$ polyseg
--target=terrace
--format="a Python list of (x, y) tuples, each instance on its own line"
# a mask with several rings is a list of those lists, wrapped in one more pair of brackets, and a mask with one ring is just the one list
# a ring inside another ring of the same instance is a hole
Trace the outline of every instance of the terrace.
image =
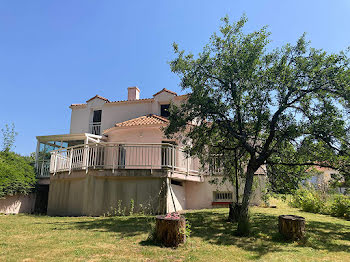
[(77, 170), (83, 170), (87, 173), (92, 169), (105, 170), (109, 170), (113, 173), (119, 170), (138, 169), (159, 170), (168, 170), (173, 173), (182, 174), (189, 177), (197, 177), (194, 180), (200, 181), (200, 167), (198, 158), (190, 157), (185, 150), (175, 145), (163, 143), (159, 144), (144, 144), (114, 143), (101, 142), (99, 143), (91, 143), (63, 148), (51, 151), (51, 156), (50, 163), (46, 163), (42, 168), (42, 172), (49, 172), (53, 175), (62, 172), (66, 172), (70, 173)]

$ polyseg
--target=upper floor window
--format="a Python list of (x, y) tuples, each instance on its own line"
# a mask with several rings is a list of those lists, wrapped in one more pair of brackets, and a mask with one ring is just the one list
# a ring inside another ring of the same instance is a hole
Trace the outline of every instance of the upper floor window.
[(100, 135), (101, 133), (101, 124), (102, 110), (94, 110), (93, 113), (92, 117), (92, 121), (89, 125), (89, 132), (92, 134), (96, 135)]
[(170, 115), (169, 109), (170, 105), (171, 104), (163, 104), (165, 105), (161, 105), (161, 116), (165, 117), (169, 117)]
[(93, 113), (93, 121), (94, 123), (99, 122), (101, 122), (102, 112), (102, 110), (94, 110)]

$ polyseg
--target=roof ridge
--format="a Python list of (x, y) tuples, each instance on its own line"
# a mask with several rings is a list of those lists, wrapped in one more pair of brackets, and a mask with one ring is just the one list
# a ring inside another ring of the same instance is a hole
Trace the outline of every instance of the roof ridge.
[(165, 88), (163, 88), (163, 89), (153, 95), (154, 96), (155, 96), (163, 92), (167, 92), (171, 94), (175, 94), (173, 95), (178, 96), (176, 92), (169, 90)]
[(98, 98), (106, 101), (107, 102), (111, 102), (106, 98), (96, 94), (95, 96), (86, 101), (86, 103), (96, 98)]

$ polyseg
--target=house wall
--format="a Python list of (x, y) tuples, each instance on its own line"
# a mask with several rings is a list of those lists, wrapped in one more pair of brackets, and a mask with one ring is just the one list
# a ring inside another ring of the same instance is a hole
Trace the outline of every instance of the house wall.
[[(229, 192), (233, 192), (233, 197), (235, 200), (235, 189), (232, 184), (227, 181), (223, 184), (213, 184), (209, 182), (212, 178), (205, 175), (203, 183), (197, 182), (186, 181), (185, 191), (186, 193), (186, 209), (196, 209), (211, 208), (213, 207), (212, 203), (214, 200), (214, 191)], [(259, 205), (261, 201), (262, 191), (265, 187), (265, 183), (266, 177), (261, 175), (254, 177), (254, 190), (251, 198), (250, 205)], [(242, 182), (239, 189), (240, 202), (243, 194), (244, 184)], [(221, 177), (217, 177), (220, 181)]]
[(143, 209), (165, 212), (165, 195), (166, 181), (165, 175), (161, 172), (151, 174), (148, 170), (131, 170), (113, 173), (109, 170), (100, 171), (91, 169), (87, 175), (85, 171), (79, 172), (73, 172), (70, 176), (66, 173), (58, 174), (51, 179), (48, 206), (48, 215), (71, 216), (79, 216), (83, 215), (94, 216), (102, 215), (108, 212), (113, 212), (113, 209), (117, 209), (118, 201), (122, 201), (122, 208), (126, 207), (127, 213), (130, 205), (130, 200), (133, 199), (135, 204), (135, 212), (139, 212), (142, 204)]
[(165, 139), (164, 138), (163, 134), (159, 126), (155, 126), (157, 127), (142, 127), (134, 128), (136, 127), (124, 129), (125, 128), (117, 128), (112, 131), (108, 133), (108, 142), (115, 142), (138, 143), (161, 143), (161, 141)]
[(25, 195), (19, 194), (12, 196), (7, 196), (3, 199), (0, 199), (0, 213), (9, 214), (28, 213), (32, 213), (34, 212), (35, 200), (35, 193), (30, 193), (32, 194)]
[(156, 96), (151, 100), (137, 100), (122, 102), (117, 102), (107, 103), (103, 99), (96, 98), (90, 101), (85, 105), (72, 107), (70, 133), (89, 133), (89, 124), (91, 121), (93, 110), (102, 110), (102, 116), (101, 131), (105, 130), (114, 126), (115, 124), (148, 114), (153, 114), (160, 115), (160, 105), (169, 103), (172, 101), (178, 105), (181, 103), (182, 98), (178, 99), (172, 94), (166, 92), (162, 92)]

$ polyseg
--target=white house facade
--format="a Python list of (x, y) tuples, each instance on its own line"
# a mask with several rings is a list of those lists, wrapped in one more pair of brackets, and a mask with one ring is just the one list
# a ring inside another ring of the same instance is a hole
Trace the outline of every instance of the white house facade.
[[(210, 183), (212, 176), (204, 172), (197, 158), (189, 157), (183, 149), (178, 141), (166, 139), (162, 130), (168, 123), (168, 110), (170, 103), (180, 104), (186, 99), (187, 95), (178, 95), (170, 90), (164, 89), (154, 94), (152, 98), (140, 99), (140, 90), (136, 87), (128, 87), (128, 99), (123, 101), (111, 101), (103, 97), (96, 95), (82, 104), (71, 104), (71, 112), (70, 134), (42, 136), (37, 136), (36, 169), (40, 185), (49, 189), (47, 211), (48, 215), (101, 215), (119, 207), (129, 209), (132, 201), (135, 211), (161, 213), (190, 209), (211, 208), (220, 205), (226, 206), (235, 196), (233, 187), (228, 183), (218, 185)], [(257, 185), (252, 200), (252, 204), (258, 204), (260, 200), (261, 189), (264, 185), (265, 173), (262, 167), (256, 174)]]

